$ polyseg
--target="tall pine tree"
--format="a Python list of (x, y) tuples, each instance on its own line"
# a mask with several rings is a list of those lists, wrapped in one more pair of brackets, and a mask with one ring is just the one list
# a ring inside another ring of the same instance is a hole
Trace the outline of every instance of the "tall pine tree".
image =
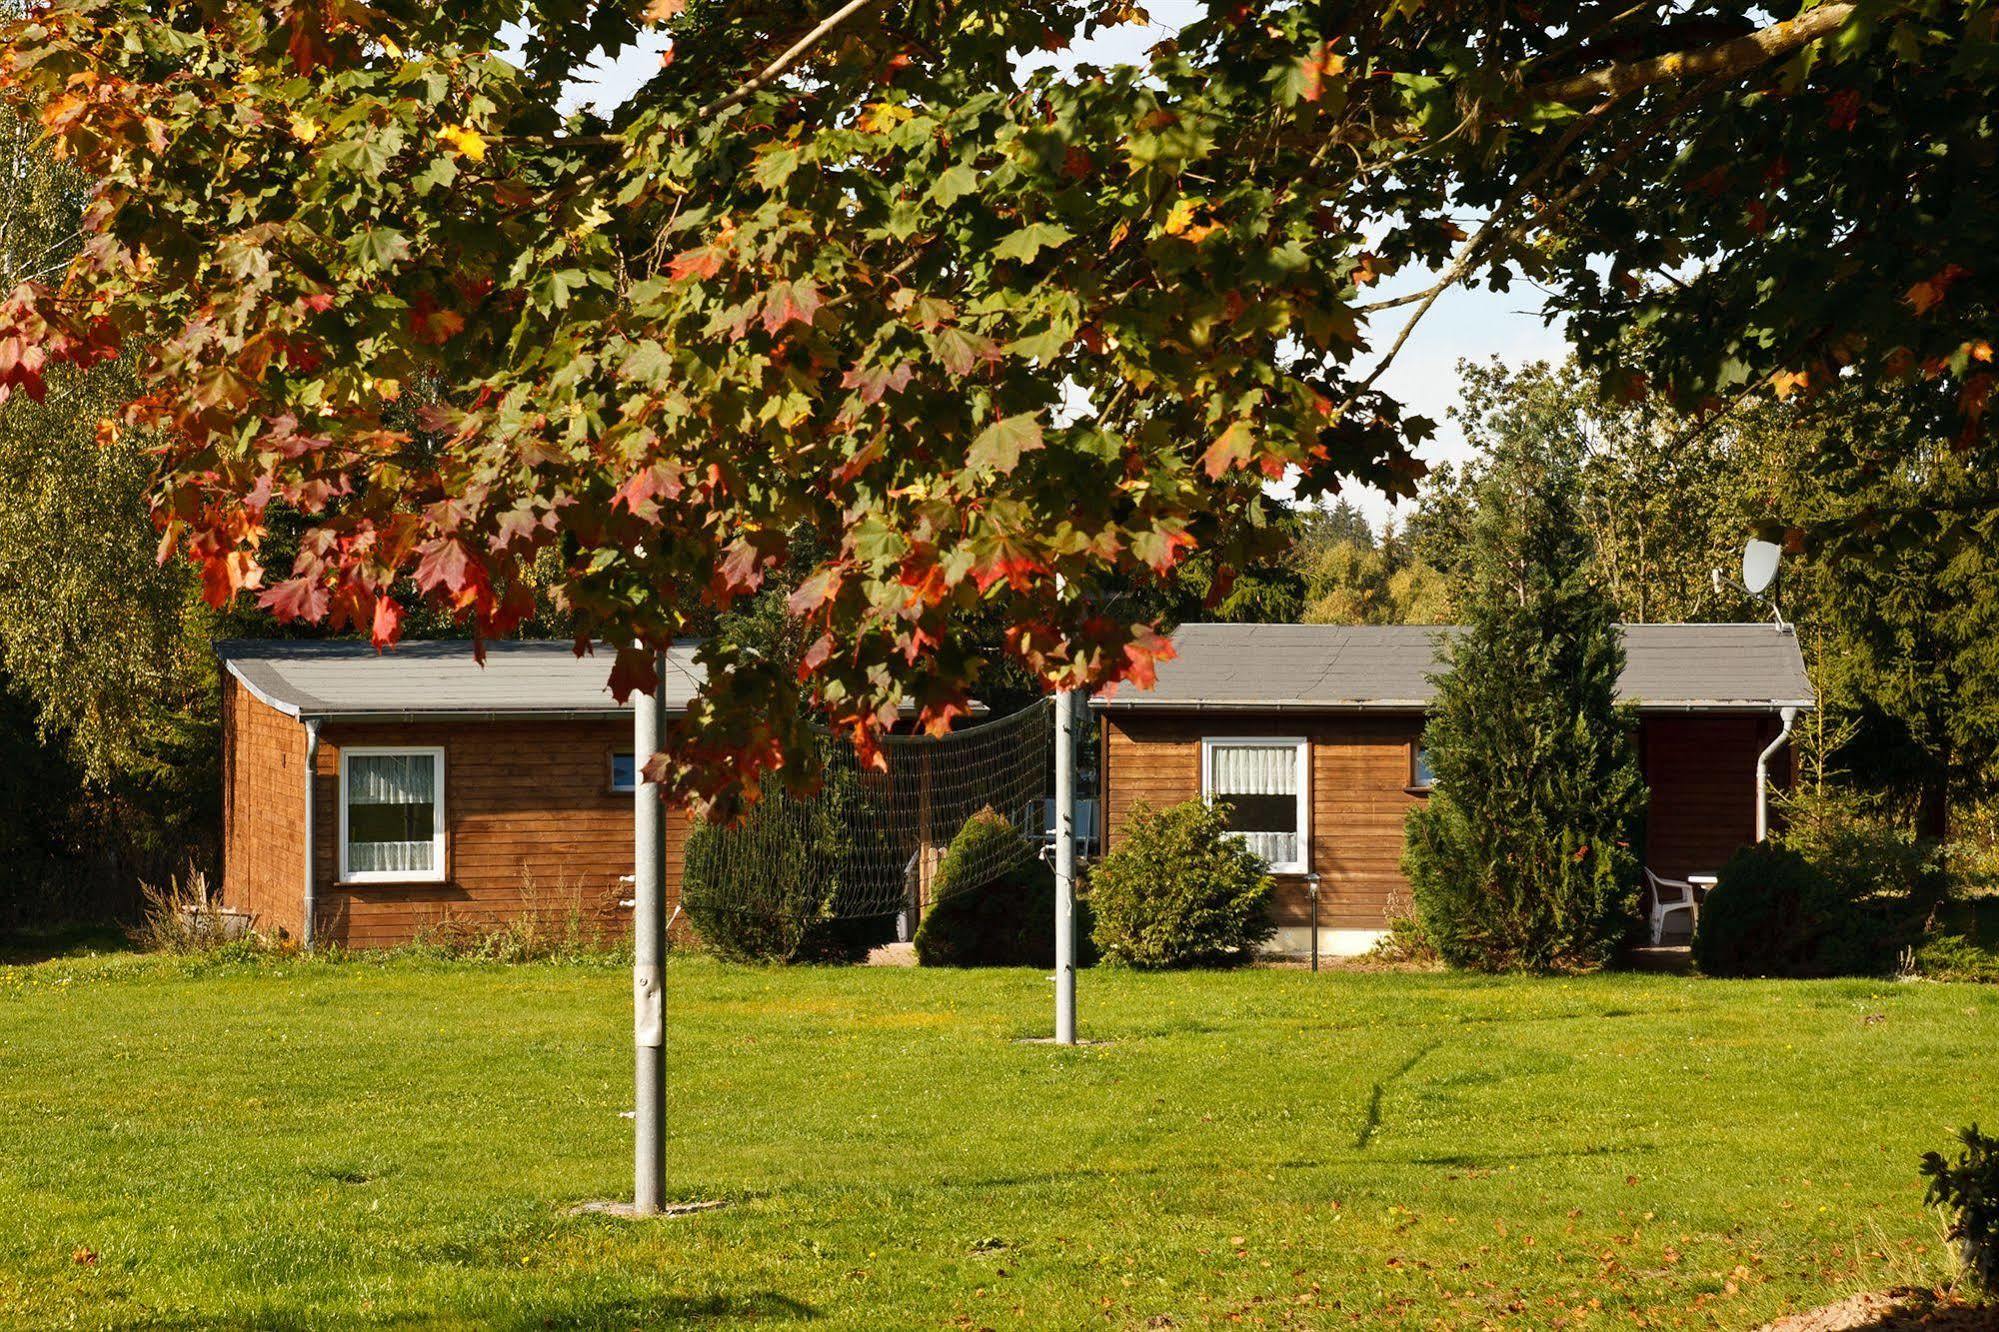
[(1449, 642), (1425, 741), (1435, 786), (1427, 802), (1410, 813), (1404, 861), (1419, 918), (1446, 962), (1494, 972), (1586, 970), (1606, 962), (1636, 909), (1638, 867), (1634, 850), (1647, 798), (1636, 755), (1634, 717), (1614, 696), (1624, 657), (1614, 607), (1592, 573), (1589, 543), (1576, 514), (1576, 458), (1558, 446), (1528, 441), (1493, 465), (1482, 483), (1459, 596), (1466, 629)]

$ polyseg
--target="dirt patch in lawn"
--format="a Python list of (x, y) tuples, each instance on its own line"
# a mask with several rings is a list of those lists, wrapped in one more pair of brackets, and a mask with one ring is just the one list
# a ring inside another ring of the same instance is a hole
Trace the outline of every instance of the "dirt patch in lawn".
[(1933, 1291), (1906, 1288), (1861, 1294), (1816, 1309), (1786, 1316), (1766, 1325), (1760, 1332), (1999, 1332), (1999, 1308), (1975, 1306)]

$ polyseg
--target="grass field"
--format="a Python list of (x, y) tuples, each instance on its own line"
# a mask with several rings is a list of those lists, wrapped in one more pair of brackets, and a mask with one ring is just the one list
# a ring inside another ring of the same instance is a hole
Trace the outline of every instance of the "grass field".
[(1085, 973), (1080, 1008), (1092, 1046), (1070, 1052), (1016, 1041), (1047, 1029), (1050, 987), (1036, 972), (728, 968), (691, 958), (671, 969), (671, 1193), (729, 1207), (648, 1224), (565, 1214), (570, 1204), (629, 1190), (628, 976), (610, 963), (505, 966), (413, 961), (188, 963), (125, 956), (0, 967), (0, 1320), (10, 1325), (571, 1327), (814, 1322), (830, 1327), (1437, 1326), (1744, 1326), (1860, 1288), (1948, 1278), (1938, 1222), (1922, 1210), (1915, 1160), (1963, 1121), (1999, 1119), (1999, 989), (1920, 983), (1743, 984), (1627, 975), (1561, 982), (1287, 971), (1151, 976)]

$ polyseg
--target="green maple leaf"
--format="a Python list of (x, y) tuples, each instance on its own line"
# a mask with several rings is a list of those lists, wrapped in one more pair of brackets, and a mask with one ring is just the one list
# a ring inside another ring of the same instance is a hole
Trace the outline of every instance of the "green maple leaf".
[(1035, 413), (1025, 413), (1006, 417), (987, 427), (974, 441), (968, 453), (967, 462), (970, 467), (983, 473), (1010, 473), (1017, 467), (1021, 454), (1043, 448), (1043, 434)]
[(371, 269), (385, 269), (408, 257), (411, 249), (408, 237), (402, 232), (392, 228), (379, 227), (363, 229), (347, 241), (346, 248), (357, 262)]
[(1059, 224), (1036, 222), (1013, 232), (996, 246), (993, 252), (995, 258), (1030, 262), (1041, 249), (1058, 247), (1073, 238), (1073, 233)]
[(943, 206), (948, 208), (964, 195), (974, 192), (978, 186), (978, 178), (971, 168), (958, 163), (941, 174), (930, 190), (931, 197)]

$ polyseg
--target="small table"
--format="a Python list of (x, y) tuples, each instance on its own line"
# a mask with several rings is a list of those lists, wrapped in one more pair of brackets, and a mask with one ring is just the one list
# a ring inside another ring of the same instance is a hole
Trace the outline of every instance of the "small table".
[(1699, 913), (1706, 896), (1718, 884), (1718, 877), (1713, 874), (1689, 874), (1686, 881), (1691, 886), (1693, 899), (1690, 911), (1690, 930), (1697, 930)]

